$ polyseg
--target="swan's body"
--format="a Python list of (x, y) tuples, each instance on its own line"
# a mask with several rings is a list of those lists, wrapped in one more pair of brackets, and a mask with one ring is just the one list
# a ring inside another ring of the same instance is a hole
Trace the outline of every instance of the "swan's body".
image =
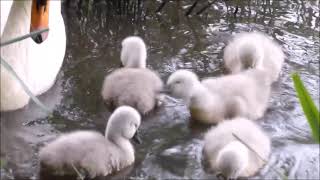
[(58, 138), (41, 149), (39, 154), (41, 165), (43, 170), (51, 170), (60, 174), (63, 174), (69, 172), (74, 172), (73, 166), (80, 170), (84, 170), (93, 178), (96, 176), (105, 176), (113, 172), (118, 171), (123, 168), (132, 164), (135, 158), (134, 153), (134, 149), (130, 141), (130, 140), (134, 135), (140, 125), (140, 114), (134, 109), (127, 106), (122, 106), (115, 110), (109, 119), (106, 130), (105, 136), (95, 131), (78, 131), (62, 135)]
[(245, 72), (214, 78), (208, 78), (200, 82), (195, 74), (189, 71), (183, 70), (178, 70), (169, 77), (167, 85), (174, 96), (184, 99), (188, 106), (193, 119), (198, 120), (204, 123), (215, 124), (227, 118), (231, 118), (239, 116), (247, 117), (251, 119), (257, 119), (263, 116), (266, 109), (270, 91), (270, 85), (268, 80), (264, 71), (252, 69)]
[(105, 77), (101, 94), (105, 102), (113, 107), (117, 107), (123, 105), (128, 105), (137, 109), (141, 114), (145, 114), (151, 111), (158, 103), (158, 99), (161, 97), (160, 92), (163, 87), (162, 81), (156, 73), (146, 68), (146, 49), (143, 40), (137, 37), (129, 37), (122, 41), (121, 61), (125, 67), (117, 70), (113, 72), (109, 75)]
[(237, 73), (249, 68), (253, 68), (262, 69), (266, 70), (269, 74), (271, 82), (273, 82), (277, 80), (283, 64), (285, 56), (283, 52), (281, 47), (274, 41), (270, 39), (267, 35), (261, 33), (255, 32), (245, 33), (236, 34), (234, 38), (229, 43), (224, 50), (224, 63), (226, 68), (232, 73)]
[[(1, 47), (1, 57), (9, 63), (20, 77), (27, 85), (32, 92), (36, 95), (40, 95), (49, 89), (54, 83), (56, 77), (61, 67), (64, 57), (66, 45), (66, 37), (64, 24), (61, 13), (61, 1), (50, 1), (49, 32), (48, 38), (40, 44), (35, 43), (31, 38), (3, 47)], [(30, 30), (31, 8), (32, 1), (17, 1), (1, 2), (1, 42), (23, 35), (28, 34)], [(25, 92), (20, 84), (5, 68), (1, 66), (1, 111), (15, 110), (24, 107), (29, 101), (29, 97)]]
[[(248, 177), (254, 175), (264, 164), (263, 160), (258, 157), (257, 153), (265, 160), (267, 160), (270, 153), (271, 146), (269, 137), (253, 122), (247, 119), (243, 118), (236, 118), (234, 119), (225, 121), (210, 129), (206, 134), (204, 140), (204, 154), (209, 163), (210, 167), (217, 173), (222, 173), (226, 178)], [(248, 147), (234, 137), (233, 134), (235, 135), (256, 151), (256, 152), (251, 151)]]
[(3, 30), (7, 21), (11, 8), (13, 1), (0, 1), (1, 13), (0, 11), (1, 15), (1, 23), (0, 21), (1, 25), (0, 23), (1, 27), (0, 25), (1, 30), (1, 34), (0, 34), (2, 37)]

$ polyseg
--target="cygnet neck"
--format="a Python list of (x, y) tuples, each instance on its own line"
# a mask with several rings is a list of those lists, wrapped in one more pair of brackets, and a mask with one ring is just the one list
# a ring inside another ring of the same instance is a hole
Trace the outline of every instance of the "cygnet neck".
[(190, 102), (188, 103), (192, 103), (190, 105), (194, 104), (193, 103), (197, 104), (198, 103), (204, 104), (204, 102), (212, 101), (215, 96), (209, 89), (199, 82), (198, 82), (196, 83), (195, 83), (192, 89), (191, 97), (190, 98)]
[(118, 134), (114, 135), (110, 134), (107, 134), (106, 137), (107, 139), (115, 144), (121, 149), (125, 151), (129, 148), (130, 149), (132, 149), (132, 146), (129, 139), (123, 137)]

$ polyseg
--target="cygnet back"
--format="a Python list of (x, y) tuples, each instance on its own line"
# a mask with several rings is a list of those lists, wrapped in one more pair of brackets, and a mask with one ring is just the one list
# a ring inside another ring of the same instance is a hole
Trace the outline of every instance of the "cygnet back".
[(278, 77), (282, 67), (285, 57), (283, 52), (281, 46), (265, 34), (257, 32), (246, 32), (237, 34), (227, 45), (224, 50), (224, 64), (227, 69), (232, 73), (237, 73), (245, 70), (251, 68), (259, 69), (263, 69), (267, 71), (270, 77), (271, 82), (276, 81)]
[(163, 87), (163, 82), (156, 73), (146, 68), (144, 69), (126, 68), (122, 68), (113, 72), (105, 78), (101, 92), (103, 99), (108, 106), (112, 108), (117, 107), (123, 105), (127, 105), (135, 108), (142, 114), (146, 114), (155, 108), (161, 91)]
[[(204, 152), (205, 156), (208, 160), (212, 169), (216, 172), (220, 170), (217, 161), (218, 156), (220, 151), (224, 149), (228, 144), (232, 143), (237, 142), (233, 147), (234, 151), (240, 151), (242, 147), (248, 149), (248, 151), (242, 151), (248, 153), (248, 162), (243, 169), (239, 175), (241, 177), (246, 177), (254, 175), (263, 165), (264, 163), (253, 151), (249, 150), (246, 146), (242, 146), (239, 142), (233, 135), (234, 134), (240, 138), (248, 145), (256, 151), (263, 159), (267, 160), (270, 152), (271, 146), (269, 137), (262, 131), (260, 127), (250, 120), (245, 118), (235, 118), (230, 120), (226, 120), (222, 122), (215, 127), (213, 127), (205, 134), (204, 141)], [(244, 153), (243, 156), (247, 156)], [(239, 145), (240, 148), (236, 147)]]
[[(251, 69), (246, 71), (234, 74), (212, 78), (208, 78), (204, 79), (201, 83), (210, 90), (210, 92), (220, 97), (220, 99), (226, 103), (225, 112), (232, 115), (227, 117), (234, 117), (239, 115), (247, 117), (251, 119), (255, 120), (262, 117), (267, 107), (271, 88), (268, 74), (263, 70), (255, 69)], [(242, 112), (236, 112), (235, 108)], [(220, 102), (214, 102), (217, 103), (222, 103)]]
[(75, 174), (74, 167), (78, 170), (83, 170), (88, 173), (91, 178), (98, 176), (104, 176), (128, 166), (134, 162), (134, 149), (129, 140), (133, 137), (140, 124), (140, 114), (134, 109), (127, 106), (121, 106), (111, 116), (107, 124), (106, 137), (99, 133), (94, 131), (79, 131), (63, 134), (55, 140), (46, 145), (40, 150), (39, 154), (42, 170), (48, 170), (52, 173), (67, 174)]

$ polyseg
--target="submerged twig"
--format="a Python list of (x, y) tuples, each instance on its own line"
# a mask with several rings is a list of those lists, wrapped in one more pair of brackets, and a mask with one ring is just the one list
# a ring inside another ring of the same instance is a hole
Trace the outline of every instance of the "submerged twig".
[(84, 180), (84, 177), (83, 176), (73, 164), (72, 162), (71, 165), (74, 170), (78, 176), (81, 180)]
[(249, 149), (253, 152), (265, 163), (267, 163), (267, 159), (266, 161), (262, 156), (258, 155), (260, 154), (258, 153), (251, 147), (238, 136), (236, 134), (232, 133), (233, 136), (243, 144)]
[(200, 15), (201, 14), (208, 8), (218, 0), (214, 0), (213, 2), (210, 2), (205, 6), (199, 10), (196, 14), (196, 15)]
[(195, 0), (195, 2), (193, 4), (188, 10), (185, 14), (185, 16), (189, 16), (192, 12), (194, 8), (195, 8), (199, 1), (200, 0)]
[(236, 7), (234, 13), (233, 13), (236, 18), (236, 15), (239, 9), (239, 0), (236, 0)]
[(169, 0), (163, 0), (159, 7), (158, 8), (155, 12), (157, 13), (161, 11)]

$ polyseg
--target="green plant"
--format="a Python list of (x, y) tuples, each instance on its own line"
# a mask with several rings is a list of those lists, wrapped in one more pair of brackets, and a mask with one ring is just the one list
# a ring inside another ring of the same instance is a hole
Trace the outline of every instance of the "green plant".
[(1, 158), (0, 161), (0, 168), (2, 168), (6, 165), (6, 161), (5, 160)]
[(296, 92), (305, 115), (307, 119), (311, 129), (314, 140), (318, 143), (320, 143), (320, 113), (310, 95), (304, 85), (298, 73), (293, 73), (292, 76), (293, 81)]

